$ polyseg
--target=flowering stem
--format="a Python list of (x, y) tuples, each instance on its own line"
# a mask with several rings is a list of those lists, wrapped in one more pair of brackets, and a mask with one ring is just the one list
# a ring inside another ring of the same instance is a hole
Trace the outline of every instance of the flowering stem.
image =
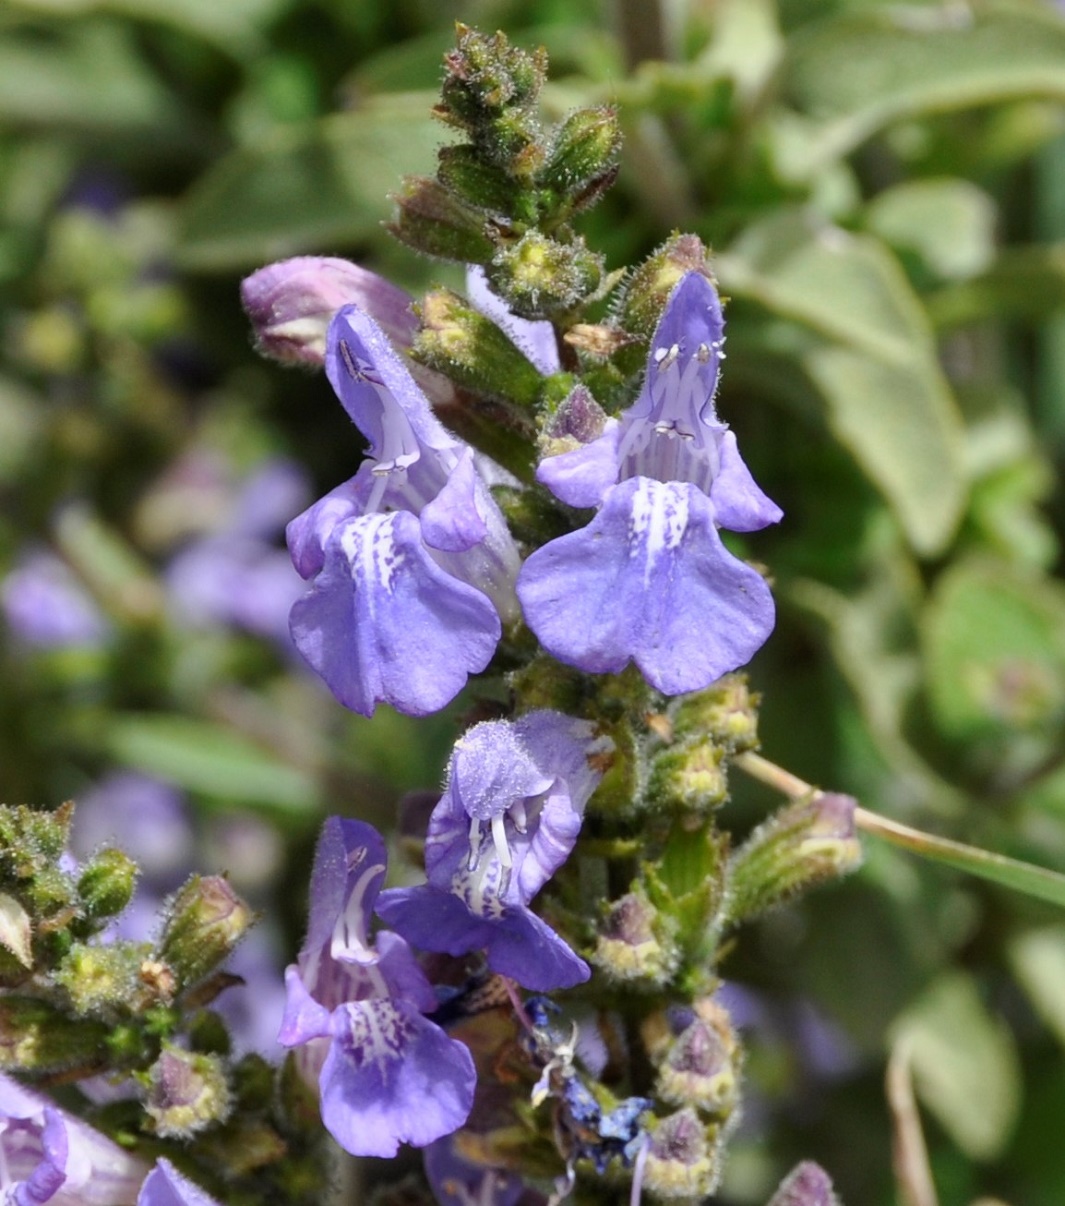
[[(1021, 861), (921, 831), (894, 821), (861, 807), (855, 807), (854, 820), (857, 827), (912, 852), (1060, 906), (1065, 906), (1065, 875)], [(816, 796), (822, 794), (819, 789), (757, 754), (747, 752), (735, 756), (734, 763), (752, 777), (790, 797)]]

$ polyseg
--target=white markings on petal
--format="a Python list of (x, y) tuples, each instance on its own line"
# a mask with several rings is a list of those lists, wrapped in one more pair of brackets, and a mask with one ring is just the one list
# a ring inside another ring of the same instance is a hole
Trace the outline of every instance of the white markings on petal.
[(351, 567), (351, 573), (354, 580), (391, 593), (394, 578), (406, 559), (405, 554), (396, 547), (394, 535), (394, 514), (374, 514), (365, 516), (359, 523), (350, 525), (341, 535), (341, 547)]
[(378, 1000), (355, 1004), (347, 1013), (352, 1054), (357, 1065), (364, 1065), (372, 1062), (377, 1063), (383, 1079), (390, 1063), (402, 1058), (404, 1048), (413, 1036), (413, 1027), (400, 1010), (389, 1001)]
[[(383, 878), (386, 869), (384, 864), (372, 864), (360, 870), (343, 909), (337, 918), (332, 935), (330, 950), (332, 957), (339, 960), (352, 960), (361, 964), (377, 963), (379, 956), (370, 945), (368, 938), (368, 919), (365, 903), (366, 895), (376, 879)], [(348, 854), (348, 874), (356, 870), (365, 859), (367, 852), (365, 847), (357, 847)]]
[(679, 547), (688, 524), (689, 508), (686, 490), (673, 487), (670, 483), (660, 483), (645, 478), (640, 480), (633, 495), (628, 534), (630, 559), (643, 559), (644, 586), (650, 589), (658, 558), (664, 553), (670, 553)]

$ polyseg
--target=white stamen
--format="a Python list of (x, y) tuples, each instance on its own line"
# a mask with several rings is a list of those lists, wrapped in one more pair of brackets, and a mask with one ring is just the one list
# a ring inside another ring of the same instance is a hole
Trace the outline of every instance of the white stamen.
[(491, 826), (493, 840), (496, 852), (502, 866), (508, 870), (512, 867), (512, 859), (507, 840), (503, 813), (498, 813), (492, 817)]
[(515, 828), (519, 834), (525, 835), (528, 823), (526, 806), (524, 799), (518, 799), (513, 803), (508, 811)]
[(470, 839), (469, 856), (467, 864), (467, 870), (471, 872), (475, 870), (479, 862), (481, 838), (480, 827), (480, 820), (472, 817), (470, 827)]

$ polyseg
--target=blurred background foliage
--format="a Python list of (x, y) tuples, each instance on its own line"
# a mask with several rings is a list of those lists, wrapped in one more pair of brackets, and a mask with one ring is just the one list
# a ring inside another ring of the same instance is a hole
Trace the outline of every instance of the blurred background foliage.
[[(382, 708), (371, 722), (344, 713), (286, 648), (285, 613), (300, 586), (281, 549), (284, 522), (358, 464), (357, 438), (321, 377), (281, 371), (255, 357), (237, 297), (239, 277), (269, 260), (304, 251), (345, 255), (416, 292), (458, 276), (393, 244), (381, 226), (402, 173), (430, 173), (446, 133), (428, 116), (456, 18), (550, 52), (549, 117), (583, 104), (616, 102), (627, 138), (618, 186), (581, 226), (614, 269), (643, 257), (673, 229), (692, 230), (713, 245), (730, 327), (720, 410), (786, 521), (757, 544), (776, 581), (780, 627), (752, 666), (767, 756), (886, 815), (1047, 866), (1065, 869), (1065, 590), (1057, 580), (1065, 506), (1056, 475), (1065, 447), (1065, 11), (1039, 0), (448, 0), (8, 0), (0, 6), (0, 590), (0, 792), (7, 801), (54, 805), (131, 770), (181, 790), (207, 872), (261, 852), (252, 894), (297, 939), (312, 836), (324, 811), (349, 811), (387, 827), (400, 792), (437, 783), (462, 705), (417, 724)], [(861, 875), (763, 922), (728, 964), (749, 1043), (746, 1118), (735, 1136), (721, 1201), (759, 1203), (795, 1158), (819, 1159), (851, 1206), (905, 1201), (893, 1180), (885, 1060), (913, 1073), (942, 1206), (991, 1198), (1022, 1206), (1064, 1202), (1065, 921), (1053, 910), (872, 843)], [(764, 790), (736, 782), (727, 818), (742, 832), (767, 811)]]

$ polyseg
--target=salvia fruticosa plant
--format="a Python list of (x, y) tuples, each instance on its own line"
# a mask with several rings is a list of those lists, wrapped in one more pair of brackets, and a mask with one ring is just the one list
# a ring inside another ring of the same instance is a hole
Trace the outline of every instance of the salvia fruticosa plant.
[[(758, 705), (743, 668), (772, 636), (776, 620), (771, 567), (760, 562), (759, 532), (788, 518), (755, 481), (716, 393), (726, 362), (727, 300), (717, 286), (711, 249), (695, 234), (674, 231), (640, 263), (612, 265), (574, 226), (613, 186), (623, 151), (618, 115), (610, 105), (578, 109), (553, 125), (539, 111), (547, 57), (460, 25), (435, 114), (452, 134), (432, 175), (401, 182), (389, 231), (409, 248), (463, 268), (465, 288), (434, 288), (419, 300), (354, 262), (306, 255), (265, 266), (243, 282), (243, 303), (264, 356), (318, 370), (351, 420), (351, 477), (289, 520), (286, 543), (304, 586), (289, 615), (293, 646), (344, 708), (367, 718), (381, 705), (424, 719), (462, 698), (441, 791), (404, 799), (394, 834), (379, 832), (351, 801), (321, 826), (311, 870), (305, 940), (285, 973), (280, 1066), (239, 1050), (217, 1000), (240, 985), (226, 963), (257, 918), (225, 876), (194, 876), (167, 899), (151, 938), (122, 930), (139, 869), (116, 845), (77, 858), (70, 849), (74, 811), (0, 810), (0, 1183), (8, 1201), (157, 1206), (325, 1201), (340, 1176), (335, 1151), (390, 1161), (362, 1168), (358, 1201), (457, 1204), (699, 1202), (714, 1194), (743, 1108), (744, 1046), (728, 967), (752, 920), (860, 865), (862, 827), (1038, 893), (1037, 872), (882, 820), (844, 794), (812, 787), (759, 754)], [(732, 832), (726, 809), (737, 770), (776, 789), (785, 801), (748, 832)], [(773, 1194), (769, 1206), (828, 1206), (837, 1201), (828, 1171), (802, 1160)], [(895, 1067), (893, 1106), (906, 1115), (907, 1073)]]

